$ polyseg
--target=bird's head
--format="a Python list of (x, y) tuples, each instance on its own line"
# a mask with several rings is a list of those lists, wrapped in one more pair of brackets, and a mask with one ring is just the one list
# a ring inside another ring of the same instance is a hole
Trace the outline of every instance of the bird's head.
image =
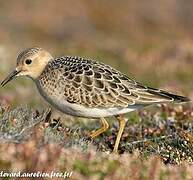
[(39, 77), (44, 69), (48, 63), (48, 62), (52, 60), (53, 58), (50, 54), (50, 53), (42, 49), (37, 47), (33, 47), (33, 48), (26, 49), (24, 50), (20, 53), (19, 54), (17, 58), (17, 62), (15, 70), (12, 71), (1, 83), (2, 87), (3, 86), (16, 77), (21, 76), (27, 76), (33, 79), (35, 79)]

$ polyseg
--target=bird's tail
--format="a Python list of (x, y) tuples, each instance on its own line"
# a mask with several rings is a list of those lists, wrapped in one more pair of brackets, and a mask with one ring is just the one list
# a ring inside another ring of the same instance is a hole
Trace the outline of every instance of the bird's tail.
[(171, 93), (163, 90), (159, 90), (151, 88), (148, 88), (148, 92), (152, 94), (157, 95), (164, 98), (168, 99), (169, 101), (173, 101), (178, 103), (187, 102), (191, 101), (192, 100), (187, 97), (182, 96)]

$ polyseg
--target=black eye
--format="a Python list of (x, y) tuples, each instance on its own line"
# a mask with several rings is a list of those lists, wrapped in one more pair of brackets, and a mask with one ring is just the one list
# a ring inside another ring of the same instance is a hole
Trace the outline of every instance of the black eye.
[(32, 63), (32, 60), (30, 59), (26, 59), (25, 62), (28, 66), (29, 65)]

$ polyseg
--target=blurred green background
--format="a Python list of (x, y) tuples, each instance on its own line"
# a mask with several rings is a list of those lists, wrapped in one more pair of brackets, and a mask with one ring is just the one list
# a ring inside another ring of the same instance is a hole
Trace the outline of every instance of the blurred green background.
[[(31, 1), (23, 0), (5, 0), (7, 1), (0, 0), (0, 79), (2, 80), (13, 67), (14, 69), (17, 53), (26, 47), (39, 46), (50, 51), (52, 55), (56, 57), (64, 55), (73, 55), (92, 58), (106, 63), (120, 70), (126, 74), (147, 85), (162, 88), (180, 94), (186, 95), (192, 97), (192, 92), (193, 84), (192, 80), (193, 72), (193, 1), (175, 0), (161, 0), (157, 1), (151, 0), (147, 1), (125, 0), (120, 1), (114, 0), (109, 1), (105, 0), (97, 1), (99, 0), (73, 0), (69, 1), (65, 0), (59, 0), (55, 1), (51, 0), (35, 0)], [(28, 104), (34, 107), (40, 108), (44, 102), (37, 91), (34, 84), (26, 78), (19, 78), (0, 90), (0, 100), (1, 104), (11, 104), (15, 106), (19, 104)]]

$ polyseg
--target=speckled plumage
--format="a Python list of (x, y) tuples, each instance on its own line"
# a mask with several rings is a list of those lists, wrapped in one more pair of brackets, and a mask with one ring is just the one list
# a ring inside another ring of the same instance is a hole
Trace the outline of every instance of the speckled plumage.
[[(86, 59), (79, 57), (74, 57), (67, 56), (63, 57), (57, 58), (49, 62), (42, 73), (36, 81), (40, 90), (43, 89), (44, 93), (52, 99), (60, 98), (61, 101), (66, 101), (69, 103), (81, 105), (87, 108), (104, 108), (102, 109), (115, 108), (122, 109), (130, 107), (134, 110), (144, 106), (149, 105), (154, 103), (171, 101), (178, 100), (180, 101), (182, 97), (171, 94), (167, 92), (146, 87), (138, 83), (122, 73), (109, 66), (90, 59)], [(96, 115), (97, 118), (100, 115)], [(56, 102), (51, 103), (55, 104)]]
[(98, 130), (90, 134), (91, 138), (94, 138), (106, 131), (109, 127), (108, 123), (103, 117), (115, 116), (119, 119), (119, 130), (113, 151), (118, 152), (118, 147), (126, 122), (126, 121), (121, 115), (155, 103), (170, 102), (168, 101), (185, 102), (190, 100), (188, 98), (169, 93), (165, 91), (151, 88), (144, 86), (117, 70), (105, 64), (92, 60), (79, 57), (74, 57), (66, 56), (54, 59), (50, 53), (40, 48), (34, 47), (36, 48), (30, 48), (23, 51), (18, 55), (16, 69), (12, 72), (2, 81), (1, 85), (3, 86), (13, 79), (18, 76), (27, 76), (34, 80), (41, 95), (52, 105), (57, 109), (63, 112), (74, 116), (100, 118), (102, 127)]

